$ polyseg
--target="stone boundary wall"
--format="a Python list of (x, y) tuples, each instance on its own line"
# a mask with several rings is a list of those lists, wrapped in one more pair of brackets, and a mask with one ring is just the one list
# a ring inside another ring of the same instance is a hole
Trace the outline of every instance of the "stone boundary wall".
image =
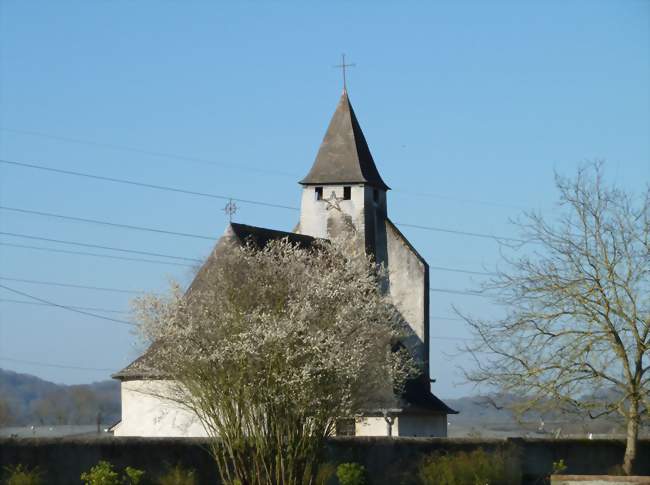
[[(332, 438), (328, 443), (325, 459), (333, 463), (353, 461), (363, 464), (368, 470), (371, 485), (384, 485), (417, 483), (408, 479), (416, 476), (418, 464), (423, 456), (437, 451), (444, 452), (470, 451), (479, 447), (485, 450), (508, 449), (517, 457), (526, 483), (532, 484), (550, 472), (553, 461), (564, 460), (568, 467), (565, 474), (605, 474), (613, 467), (622, 463), (624, 448), (624, 440), (526, 439), (488, 440), (484, 439), (412, 438), (366, 437), (347, 438)], [(80, 483), (79, 475), (101, 460), (106, 460), (121, 468), (130, 466), (146, 470), (150, 477), (164, 471), (166, 464), (173, 465), (177, 464), (197, 470), (200, 484), (218, 484), (217, 473), (207, 451), (207, 440), (198, 438), (137, 438), (136, 437), (92, 437), (0, 439), (0, 469), (7, 465), (20, 463), (29, 466), (39, 466), (45, 471), (48, 485), (67, 485)], [(639, 469), (637, 474), (650, 476), (650, 439), (639, 442)]]

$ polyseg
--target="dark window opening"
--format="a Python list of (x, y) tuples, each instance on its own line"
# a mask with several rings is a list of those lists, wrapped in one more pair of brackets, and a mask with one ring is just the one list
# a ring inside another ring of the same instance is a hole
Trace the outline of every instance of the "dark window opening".
[(346, 200), (350, 200), (351, 198), (351, 187), (347, 186), (346, 185), (343, 189), (343, 199)]
[(315, 188), (316, 200), (322, 200), (323, 198), (323, 187), (317, 187)]
[(378, 189), (374, 189), (373, 192), (373, 201), (376, 203), (380, 202), (379, 201), (379, 191)]
[(356, 434), (355, 426), (355, 422), (354, 418), (340, 418), (336, 420), (336, 436), (355, 436)]

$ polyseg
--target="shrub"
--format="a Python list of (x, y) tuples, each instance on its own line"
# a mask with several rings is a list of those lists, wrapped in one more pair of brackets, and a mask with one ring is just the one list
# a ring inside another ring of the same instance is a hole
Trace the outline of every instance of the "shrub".
[(106, 461), (100, 461), (98, 464), (91, 468), (89, 472), (85, 472), (81, 474), (81, 479), (85, 485), (121, 485), (118, 473), (113, 469), (113, 465)]
[(551, 474), (555, 475), (558, 474), (562, 474), (566, 471), (567, 467), (563, 459), (558, 460), (560, 461), (554, 462), (552, 464), (552, 470)]
[(20, 464), (13, 466), (10, 465), (3, 468), (5, 477), (3, 483), (7, 485), (39, 485), (43, 484), (42, 473), (38, 467), (31, 469), (30, 469)]
[(143, 482), (143, 478), (146, 473), (142, 470), (138, 469), (127, 466), (124, 471), (124, 483), (128, 485), (139, 485)]
[(318, 465), (318, 469), (315, 480), (315, 485), (326, 485), (330, 479), (336, 475), (337, 467), (333, 464), (328, 462), (326, 463), (322, 463)]
[(516, 458), (512, 452), (497, 451), (489, 454), (480, 448), (471, 452), (445, 453), (436, 453), (424, 459), (420, 466), (419, 475), (420, 480), (423, 485), (517, 485), (521, 482), (520, 470), (516, 463)]
[(198, 481), (194, 470), (182, 468), (178, 463), (176, 466), (172, 467), (162, 476), (158, 479), (157, 484), (160, 485), (198, 485)]
[(336, 474), (341, 485), (366, 485), (366, 471), (364, 467), (357, 463), (344, 463), (338, 466)]

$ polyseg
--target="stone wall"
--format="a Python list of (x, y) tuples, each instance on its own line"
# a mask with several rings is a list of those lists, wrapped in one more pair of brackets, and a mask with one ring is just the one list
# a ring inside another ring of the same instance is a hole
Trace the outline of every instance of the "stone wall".
[[(413, 484), (421, 456), (437, 451), (454, 452), (462, 450), (469, 451), (481, 447), (487, 451), (508, 447), (514, 454), (520, 456), (520, 463), (525, 483), (532, 484), (539, 478), (549, 473), (553, 461), (564, 460), (568, 467), (565, 474), (603, 474), (622, 462), (624, 447), (623, 440), (558, 440), (534, 439), (480, 440), (433, 438), (340, 438), (330, 439), (326, 452), (326, 460), (335, 463), (353, 461), (363, 464), (369, 472), (371, 485)], [(179, 464), (196, 470), (201, 484), (218, 484), (216, 470), (207, 451), (207, 440), (198, 438), (148, 438), (104, 437), (98, 438), (25, 439), (0, 439), (0, 469), (7, 465), (21, 463), (28, 466), (39, 466), (45, 471), (48, 485), (67, 485), (79, 483), (79, 475), (102, 459), (110, 461), (119, 468), (129, 466), (145, 469), (151, 477), (165, 470), (165, 465)], [(639, 475), (650, 475), (650, 439), (639, 443)]]

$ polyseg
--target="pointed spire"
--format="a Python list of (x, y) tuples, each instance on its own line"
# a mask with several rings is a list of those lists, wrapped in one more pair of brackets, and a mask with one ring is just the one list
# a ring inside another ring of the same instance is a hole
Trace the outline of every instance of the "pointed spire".
[(365, 183), (384, 190), (389, 190), (388, 186), (384, 183), (377, 169), (348, 97), (347, 91), (344, 90), (328, 128), (313, 165), (309, 173), (300, 183), (304, 185), (315, 185), (355, 183)]

